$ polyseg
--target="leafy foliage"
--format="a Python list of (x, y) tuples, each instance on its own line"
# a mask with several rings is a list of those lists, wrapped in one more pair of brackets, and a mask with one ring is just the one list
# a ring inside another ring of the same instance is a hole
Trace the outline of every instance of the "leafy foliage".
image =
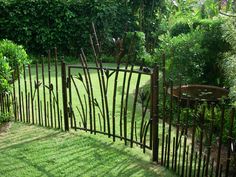
[(187, 83), (203, 83), (218, 85), (222, 85), (222, 73), (221, 69), (218, 64), (223, 58), (222, 54), (230, 49), (228, 43), (223, 40), (221, 26), (224, 20), (218, 19), (212, 19), (194, 20), (190, 23), (187, 19), (184, 21), (182, 20), (174, 25), (170, 28), (170, 32), (163, 35), (159, 38), (161, 42), (160, 44), (160, 48), (157, 49), (157, 55), (160, 56), (165, 51), (167, 59), (167, 64), (169, 69), (169, 73), (174, 79), (178, 78), (178, 74), (183, 75), (183, 80)]
[(11, 116), (12, 117), (10, 113), (4, 113), (0, 112), (0, 126), (2, 123), (9, 122), (11, 120)]
[(8, 90), (9, 86), (8, 81), (10, 78), (10, 68), (8, 63), (2, 53), (0, 53), (0, 92), (2, 92)]
[(222, 25), (223, 32), (223, 36), (226, 41), (230, 44), (232, 50), (228, 51), (230, 52), (225, 53), (225, 58), (222, 63), (222, 64), (226, 79), (226, 83), (230, 88), (230, 95), (231, 99), (235, 102), (233, 103), (236, 104), (236, 75), (235, 77), (236, 69), (236, 23), (235, 19), (228, 19), (224, 25)]
[(147, 51), (145, 46), (146, 42), (145, 34), (142, 32), (137, 31), (135, 32), (130, 32), (126, 33), (125, 39), (124, 43), (125, 49), (124, 48), (126, 55), (127, 53), (127, 59), (129, 62), (141, 64), (144, 60), (149, 60), (151, 56), (150, 55)]
[(93, 21), (96, 25), (99, 33), (99, 38), (102, 39), (102, 44), (105, 49), (111, 45), (112, 37), (121, 37), (125, 30), (129, 30), (127, 26), (130, 28), (134, 28), (134, 21), (129, 8), (120, 2), (116, 2), (115, 0), (104, 0), (100, 1), (94, 0), (87, 0), (79, 1), (73, 0), (69, 1), (59, 0), (27, 0), (23, 1), (19, 0), (14, 0), (7, 2), (0, 2), (0, 38), (6, 38), (14, 41), (27, 47), (30, 52), (36, 54), (41, 54), (47, 50), (56, 46), (58, 50), (67, 55), (71, 55), (76, 56), (82, 46), (84, 48), (90, 46), (89, 39), (89, 34), (91, 32), (91, 24)]
[(28, 56), (25, 51), (23, 47), (19, 45), (17, 45), (12, 42), (8, 40), (3, 40), (1, 41), (0, 42), (0, 82), (1, 80), (0, 87), (0, 92), (2, 92), (7, 91), (9, 87), (9, 83), (12, 79), (12, 73), (13, 73), (15, 78), (17, 77), (18, 71), (18, 66), (20, 71), (24, 64), (28, 64), (30, 60), (29, 61)]

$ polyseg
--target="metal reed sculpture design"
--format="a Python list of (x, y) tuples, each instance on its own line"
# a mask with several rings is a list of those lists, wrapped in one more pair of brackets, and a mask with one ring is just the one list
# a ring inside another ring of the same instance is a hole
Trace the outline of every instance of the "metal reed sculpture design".
[[(152, 160), (174, 171), (181, 176), (191, 177), (210, 176), (230, 176), (233, 163), (232, 148), (232, 144), (235, 139), (233, 135), (235, 113), (235, 109), (223, 104), (218, 106), (214, 104), (202, 105), (196, 99), (194, 106), (185, 108), (181, 107), (181, 96), (177, 100), (173, 98), (173, 82), (166, 79), (165, 68), (165, 57), (163, 54), (163, 65), (160, 71), (158, 65), (151, 69), (141, 66), (138, 68), (133, 65), (121, 64), (118, 57), (116, 67), (104, 67), (101, 58), (101, 47), (93, 24), (93, 35), (90, 35), (90, 40), (94, 55), (95, 65), (89, 65), (83, 48), (79, 57), (81, 65), (68, 65), (62, 60), (61, 65), (58, 65), (58, 59), (56, 47), (52, 58), (50, 50), (48, 53), (48, 59), (46, 62), (42, 57), (42, 64), (36, 63), (36, 73), (32, 74), (32, 69), (30, 65), (23, 67), (23, 76), (19, 75), (17, 81), (13, 83), (13, 90), (11, 95), (2, 95), (0, 98), (0, 108), (2, 113), (6, 110), (11, 111), (9, 105), (12, 99), (12, 108), (16, 121), (30, 123), (53, 128), (61, 129), (67, 131), (71, 129), (88, 131), (92, 134), (104, 134), (111, 138), (115, 141), (120, 140), (124, 141), (125, 145), (132, 147), (136, 144), (142, 148), (144, 153), (148, 148), (152, 153)], [(230, 118), (229, 125), (229, 129), (225, 129), (226, 118)], [(143, 85), (148, 82), (149, 89), (143, 89)], [(216, 121), (220, 122), (221, 127), (216, 127)], [(223, 142), (223, 136), (227, 136), (227, 142)], [(158, 78), (162, 75), (162, 81)]]

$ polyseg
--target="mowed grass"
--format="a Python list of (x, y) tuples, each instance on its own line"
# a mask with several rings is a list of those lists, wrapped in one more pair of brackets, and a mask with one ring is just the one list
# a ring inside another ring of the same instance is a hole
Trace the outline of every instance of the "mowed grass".
[(0, 177), (10, 177), (61, 176), (83, 176), (88, 177), (92, 176), (105, 177), (120, 176), (125, 177), (132, 176), (137, 177), (141, 176), (152, 177), (152, 176), (171, 177), (175, 175), (163, 168), (152, 163), (150, 159), (149, 151), (145, 154), (141, 153), (140, 149), (136, 147), (132, 148), (126, 147), (119, 141), (113, 143), (112, 140), (102, 135), (92, 135), (83, 131), (73, 132), (66, 132), (19, 123), (12, 123), (10, 129), (6, 132), (0, 133)]

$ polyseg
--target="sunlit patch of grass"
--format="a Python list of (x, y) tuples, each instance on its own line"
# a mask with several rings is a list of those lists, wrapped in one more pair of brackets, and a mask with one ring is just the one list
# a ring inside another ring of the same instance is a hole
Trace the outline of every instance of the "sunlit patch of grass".
[(150, 163), (150, 156), (145, 154), (140, 153), (140, 149), (136, 147), (132, 148), (124, 146), (122, 142), (117, 142), (113, 143), (112, 140), (102, 135), (93, 135), (80, 131), (67, 133), (44, 128), (17, 123), (13, 123), (10, 129), (6, 132), (0, 134), (0, 176), (20, 176), (31, 176), (29, 177), (38, 176), (110, 176), (149, 176), (174, 176), (172, 173), (157, 165)]

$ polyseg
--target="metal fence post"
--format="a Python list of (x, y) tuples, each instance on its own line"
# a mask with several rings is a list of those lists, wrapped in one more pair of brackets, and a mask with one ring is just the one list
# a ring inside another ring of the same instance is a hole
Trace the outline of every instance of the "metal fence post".
[(62, 86), (63, 102), (64, 119), (64, 125), (65, 131), (69, 131), (69, 127), (68, 114), (67, 99), (67, 86), (66, 71), (66, 66), (64, 61), (62, 61), (61, 64), (61, 70)]
[(158, 135), (158, 101), (159, 97), (158, 99), (159, 90), (158, 86), (159, 74), (159, 70), (158, 66), (155, 66), (153, 70), (152, 77), (151, 75), (151, 79), (152, 103), (152, 137), (152, 142), (153, 144), (152, 149), (153, 161), (159, 162), (158, 161), (158, 146), (159, 142)]

